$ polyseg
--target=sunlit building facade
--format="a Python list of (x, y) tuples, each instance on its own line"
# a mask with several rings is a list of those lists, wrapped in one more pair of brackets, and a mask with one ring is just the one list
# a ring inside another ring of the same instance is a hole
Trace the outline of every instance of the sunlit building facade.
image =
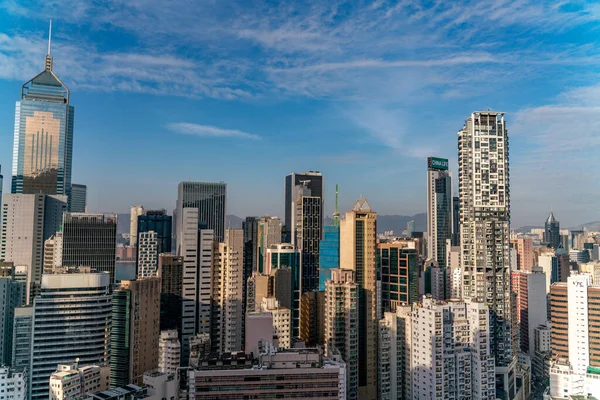
[(48, 53), (46, 57), (45, 70), (22, 86), (21, 100), (16, 102), (11, 192), (28, 194), (41, 193), (53, 195), (70, 195), (71, 185), (74, 108), (69, 104), (70, 96), (69, 90), (55, 74), (52, 69), (53, 63), (52, 58)]

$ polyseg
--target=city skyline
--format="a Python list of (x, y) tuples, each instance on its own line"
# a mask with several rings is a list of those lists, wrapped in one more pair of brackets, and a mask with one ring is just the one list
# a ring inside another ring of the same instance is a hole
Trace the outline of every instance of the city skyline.
[[(232, 1), (219, 10), (210, 5), (198, 6), (189, 14), (181, 13), (182, 3), (161, 14), (159, 2), (148, 1), (141, 7), (122, 5), (109, 12), (85, 5), (72, 9), (61, 1), (25, 9), (11, 2), (0, 7), (0, 53), (4, 66), (0, 71), (0, 141), (12, 143), (15, 107), (21, 85), (43, 69), (49, 18), (54, 18), (53, 68), (69, 88), (78, 113), (74, 130), (73, 181), (88, 186), (89, 210), (124, 212), (133, 204), (172, 210), (180, 180), (228, 183), (227, 213), (240, 216), (269, 214), (283, 216), (283, 178), (290, 173), (319, 169), (325, 177), (325, 215), (332, 215), (335, 183), (340, 183), (340, 210), (347, 210), (361, 194), (380, 215), (421, 213), (426, 207), (425, 163), (428, 156), (448, 158), (454, 175), (457, 167), (456, 134), (471, 111), (488, 108), (505, 112), (511, 145), (512, 226), (542, 225), (551, 209), (565, 228), (600, 219), (593, 206), (595, 178), (576, 173), (576, 159), (584, 159), (598, 148), (595, 128), (588, 122), (597, 108), (598, 88), (595, 74), (590, 68), (598, 57), (597, 45), (585, 35), (598, 27), (598, 13), (585, 5), (559, 6), (526, 1), (513, 4), (490, 0), (477, 7), (467, 2), (456, 6), (420, 7), (378, 1), (350, 7), (315, 2), (307, 8), (281, 7), (264, 14), (267, 5), (254, 4), (254, 9)], [(1, 146), (0, 163), (9, 172), (13, 154), (10, 146)], [(135, 23), (126, 16), (133, 11), (139, 16)], [(390, 179), (403, 180), (403, 185), (388, 185)], [(5, 179), (4, 193), (8, 193), (10, 179)], [(194, 17), (206, 23), (190, 24)], [(215, 161), (228, 160), (215, 169)], [(242, 13), (247, 17), (233, 24)]]

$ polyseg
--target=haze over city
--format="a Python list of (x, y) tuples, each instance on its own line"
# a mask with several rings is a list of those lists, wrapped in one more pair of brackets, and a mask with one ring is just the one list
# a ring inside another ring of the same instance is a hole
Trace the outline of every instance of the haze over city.
[(133, 204), (173, 209), (180, 180), (225, 181), (228, 185), (228, 213), (238, 215), (282, 215), (284, 176), (294, 171), (320, 170), (325, 178), (326, 215), (332, 215), (335, 184), (340, 184), (340, 210), (348, 210), (358, 196), (365, 196), (377, 213), (410, 215), (426, 211), (426, 157), (433, 156), (448, 158), (455, 177), (457, 170), (457, 133), (473, 110), (488, 109), (505, 112), (510, 141), (511, 226), (542, 225), (551, 209), (565, 228), (600, 219), (596, 204), (598, 177), (585, 171), (592, 168), (600, 142), (594, 118), (600, 108), (597, 64), (600, 59), (597, 37), (600, 9), (589, 2), (532, 1), (398, 2), (339, 2), (331, 1), (278, 5), (261, 1), (196, 2), (180, 1), (167, 7), (160, 1), (112, 2), (110, 7), (63, 1), (6, 1), (0, 4), (0, 142), (0, 163), (9, 194), (15, 103), (19, 98), (21, 85), (42, 70), (47, 47), (48, 21), (53, 20), (52, 52), (55, 71), (72, 93), (71, 103), (76, 107), (72, 181), (88, 185), (89, 210), (124, 212)]

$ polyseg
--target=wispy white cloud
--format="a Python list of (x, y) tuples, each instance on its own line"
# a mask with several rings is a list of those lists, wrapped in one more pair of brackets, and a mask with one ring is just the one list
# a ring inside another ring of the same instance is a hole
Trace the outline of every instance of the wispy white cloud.
[(203, 137), (220, 138), (230, 138), (247, 139), (258, 140), (262, 138), (257, 135), (234, 129), (225, 129), (207, 125), (203, 125), (191, 123), (179, 122), (177, 123), (169, 123), (166, 127), (173, 132), (183, 134)]

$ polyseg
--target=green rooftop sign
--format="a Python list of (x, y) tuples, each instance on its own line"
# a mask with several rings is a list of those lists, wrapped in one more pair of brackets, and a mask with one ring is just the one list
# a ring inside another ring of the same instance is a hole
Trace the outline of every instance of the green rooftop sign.
[(428, 160), (428, 167), (429, 169), (440, 170), (448, 170), (448, 159), (439, 158), (435, 157), (429, 157)]

